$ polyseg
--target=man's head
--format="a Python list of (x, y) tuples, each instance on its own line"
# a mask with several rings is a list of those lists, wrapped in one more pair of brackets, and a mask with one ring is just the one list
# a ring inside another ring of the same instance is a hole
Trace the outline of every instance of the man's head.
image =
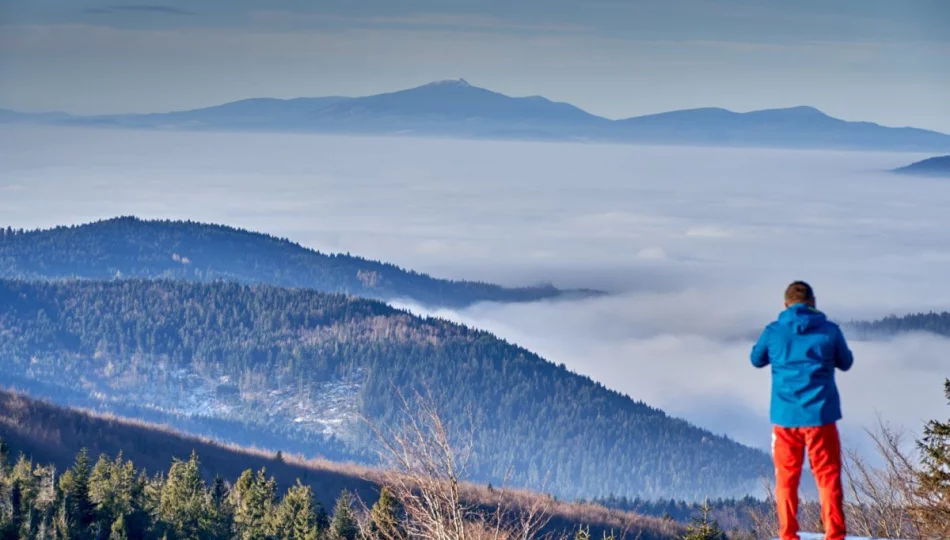
[(785, 306), (787, 307), (801, 303), (815, 308), (816, 303), (813, 290), (810, 285), (803, 281), (795, 281), (786, 288), (785, 295)]

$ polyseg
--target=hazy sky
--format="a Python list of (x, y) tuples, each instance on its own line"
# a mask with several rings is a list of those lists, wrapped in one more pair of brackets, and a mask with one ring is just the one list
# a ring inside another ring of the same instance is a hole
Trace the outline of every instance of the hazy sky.
[(0, 0), (0, 107), (28, 110), (63, 110), (79, 113), (163, 111), (209, 105), (248, 97), (353, 96), (401, 89), (439, 79), (464, 77), (472, 83), (513, 95), (541, 95), (572, 103), (607, 117), (623, 117), (678, 108), (717, 106), (740, 110), (808, 104), (840, 117), (950, 131), (950, 3), (945, 0), (799, 0), (794, 2), (738, 0), (350, 0), (145, 0)]

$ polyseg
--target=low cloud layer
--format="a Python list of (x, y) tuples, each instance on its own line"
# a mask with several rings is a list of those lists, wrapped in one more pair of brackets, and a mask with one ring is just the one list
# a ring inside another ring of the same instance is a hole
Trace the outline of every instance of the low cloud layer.
[[(512, 305), (484, 305), (439, 315), (486, 329), (648, 403), (755, 446), (767, 445), (768, 372), (751, 369), (746, 356), (757, 331), (779, 313), (784, 285), (798, 278), (815, 284), (820, 307), (838, 321), (875, 318), (894, 313), (950, 309), (950, 235), (950, 184), (937, 179), (898, 177), (884, 171), (925, 157), (915, 154), (698, 148), (334, 137), (308, 135), (180, 133), (0, 127), (0, 214), (6, 226), (46, 227), (130, 214), (148, 218), (178, 218), (224, 223), (283, 236), (324, 251), (356, 253), (444, 277), (483, 280), (512, 285), (551, 282), (563, 287), (590, 287), (610, 291), (612, 296), (581, 301)], [(908, 335), (885, 341), (852, 343), (857, 359), (854, 371), (841, 376), (847, 438), (863, 446), (862, 429), (874, 426), (877, 416), (915, 430), (925, 419), (948, 416), (940, 385), (949, 372), (950, 342), (932, 335)]]
[[(492, 331), (617, 390), (747, 444), (766, 449), (769, 443), (768, 409), (770, 386), (769, 370), (755, 370), (747, 360), (757, 330), (779, 311), (774, 295), (771, 302), (753, 302), (739, 294), (731, 303), (721, 303), (716, 296), (693, 291), (662, 294), (638, 293), (574, 302), (551, 302), (522, 305), (481, 305), (459, 312), (441, 310), (433, 312), (408, 304), (403, 306), (415, 312), (439, 316)], [(908, 334), (885, 340), (850, 342), (857, 359), (853, 370), (838, 375), (846, 419), (841, 426), (847, 443), (868, 453), (871, 449), (865, 430), (875, 428), (879, 419), (917, 433), (926, 419), (947, 415), (941, 380), (949, 375), (945, 358), (950, 351), (950, 340), (929, 334)]]

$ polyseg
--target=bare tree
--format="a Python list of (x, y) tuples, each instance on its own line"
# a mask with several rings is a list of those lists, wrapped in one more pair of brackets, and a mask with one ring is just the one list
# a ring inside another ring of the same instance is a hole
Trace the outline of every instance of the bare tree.
[(877, 430), (867, 432), (874, 443), (882, 465), (874, 467), (852, 450), (846, 453), (844, 472), (851, 503), (848, 507), (849, 526), (852, 531), (870, 537), (897, 538), (922, 538), (920, 524), (915, 518), (913, 508), (916, 504), (916, 469), (913, 456), (904, 450), (903, 435), (880, 420)]
[(468, 431), (460, 436), (445, 423), (432, 400), (416, 393), (411, 402), (400, 394), (403, 419), (396, 428), (383, 428), (369, 423), (379, 442), (382, 469), (379, 479), (401, 505), (402, 527), (409, 539), (430, 540), (530, 540), (538, 537), (549, 520), (551, 500), (546, 497), (534, 497), (526, 500), (517, 498), (505, 488), (491, 490), (489, 500), (474, 496), (475, 488), (464, 483), (473, 449), (474, 429), (470, 422)]

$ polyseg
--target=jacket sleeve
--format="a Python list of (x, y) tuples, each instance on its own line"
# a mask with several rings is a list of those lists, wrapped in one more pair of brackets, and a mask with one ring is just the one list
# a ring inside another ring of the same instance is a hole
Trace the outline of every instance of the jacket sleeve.
[(843, 334), (839, 327), (837, 334), (835, 344), (835, 367), (843, 371), (849, 370), (853, 364), (853, 355), (848, 346)]
[(762, 368), (770, 364), (768, 351), (769, 329), (767, 326), (760, 336), (757, 342), (754, 346), (751, 353), (751, 362), (754, 367), (758, 368)]

